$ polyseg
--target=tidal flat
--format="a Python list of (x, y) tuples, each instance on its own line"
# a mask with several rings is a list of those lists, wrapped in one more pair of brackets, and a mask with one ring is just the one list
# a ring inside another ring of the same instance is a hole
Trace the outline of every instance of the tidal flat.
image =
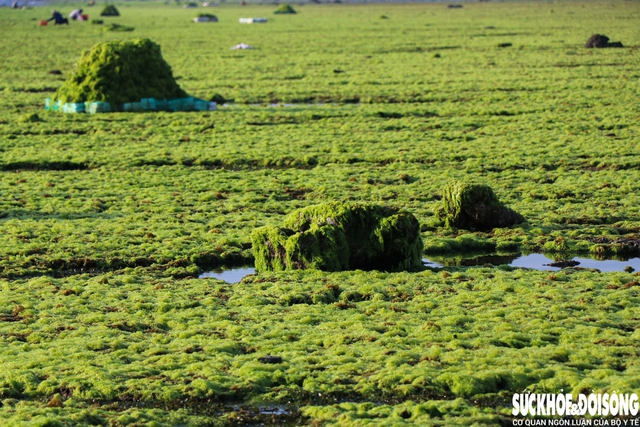
[[(297, 15), (273, 15), (276, 6), (223, 4), (213, 10), (219, 23), (192, 23), (199, 10), (157, 2), (116, 3), (121, 17), (104, 19), (135, 29), (126, 33), (105, 32), (88, 22), (38, 28), (50, 8), (0, 9), (0, 235), (0, 425), (220, 426), (247, 425), (402, 426), (506, 425), (510, 420), (513, 393), (637, 393), (639, 388), (638, 275), (635, 271), (601, 272), (576, 268), (548, 271), (487, 264), (471, 267), (459, 261), (413, 272), (353, 271), (258, 271), (233, 284), (199, 275), (213, 269), (252, 265), (251, 232), (261, 226), (280, 226), (287, 215), (300, 208), (331, 201), (374, 202), (411, 212), (419, 220), (425, 259), (462, 259), (483, 254), (543, 253), (551, 260), (629, 258), (640, 257), (640, 85), (640, 4), (629, 1), (570, 1), (555, 2), (480, 2), (451, 10), (443, 3), (294, 5)], [(220, 93), (227, 104), (209, 112), (68, 114), (44, 111), (44, 100), (61, 87), (83, 50), (103, 41), (146, 37), (158, 43), (180, 86), (189, 94), (207, 100)], [(445, 227), (438, 215), (444, 187), (456, 179), (488, 184), (502, 201), (526, 218), (525, 224), (479, 232)], [(588, 49), (583, 45), (596, 32), (623, 43), (624, 48)], [(267, 24), (240, 25), (239, 17), (268, 16)], [(239, 42), (254, 46), (254, 50), (230, 51)], [(77, 6), (56, 4), (64, 15)], [(100, 10), (84, 7), (93, 19)]]

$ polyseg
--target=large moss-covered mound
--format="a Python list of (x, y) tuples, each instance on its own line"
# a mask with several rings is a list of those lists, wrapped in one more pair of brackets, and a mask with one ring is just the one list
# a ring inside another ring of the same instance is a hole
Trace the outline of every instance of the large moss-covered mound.
[(463, 181), (454, 181), (444, 188), (442, 197), (443, 207), (440, 215), (445, 222), (446, 226), (474, 230), (487, 230), (498, 227), (507, 227), (524, 222), (524, 217), (504, 205), (489, 186)]
[(110, 41), (97, 44), (83, 53), (76, 65), (74, 71), (56, 93), (55, 98), (63, 102), (108, 102), (115, 106), (129, 102), (138, 102), (144, 98), (167, 99), (183, 98), (188, 95), (178, 86), (173, 76), (171, 68), (162, 57), (160, 46), (148, 39), (137, 39), (130, 41)]
[(107, 5), (102, 11), (100, 15), (101, 16), (106, 16), (104, 17), (113, 16), (120, 16), (120, 14), (117, 8), (113, 5)]
[(256, 269), (262, 270), (318, 269), (328, 271), (337, 271), (353, 269), (371, 270), (375, 269), (392, 271), (420, 267), (423, 245), (420, 235), (420, 226), (413, 214), (382, 206), (369, 204), (334, 202), (300, 209), (287, 216), (282, 227), (267, 226), (254, 230), (251, 235)]
[(283, 4), (278, 7), (274, 13), (275, 14), (295, 14), (297, 13), (293, 7), (291, 5), (287, 4)]

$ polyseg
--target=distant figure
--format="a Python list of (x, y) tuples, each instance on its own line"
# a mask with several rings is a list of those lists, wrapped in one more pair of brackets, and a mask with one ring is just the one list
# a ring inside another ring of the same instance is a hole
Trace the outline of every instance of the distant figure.
[(11, 8), (16, 9), (20, 8), (19, 7), (18, 1), (14, 1), (14, 4), (13, 2)]
[(54, 20), (54, 24), (56, 25), (67, 24), (68, 26), (69, 22), (68, 19), (63, 17), (61, 13), (57, 11), (54, 10), (52, 13), (52, 17), (45, 22), (48, 22)]
[(73, 20), (82, 20), (82, 14), (83, 10), (81, 9), (75, 9), (77, 10), (73, 10), (69, 15), (69, 19), (70, 18)]
[(89, 1), (88, 5), (90, 6), (94, 6), (95, 4), (95, 0), (90, 0), (92, 1)]

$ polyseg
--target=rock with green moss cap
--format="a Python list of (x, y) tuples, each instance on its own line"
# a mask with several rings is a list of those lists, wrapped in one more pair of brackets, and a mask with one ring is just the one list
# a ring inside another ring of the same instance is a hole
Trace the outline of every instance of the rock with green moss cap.
[(388, 207), (370, 204), (333, 202), (300, 209), (287, 216), (282, 227), (267, 226), (254, 230), (251, 236), (256, 268), (261, 271), (270, 270), (317, 269), (327, 271), (338, 271), (355, 269), (396, 271), (416, 268), (420, 266), (423, 246), (419, 223), (413, 214)]
[(274, 14), (295, 14), (297, 13), (293, 7), (291, 5), (287, 4), (281, 4), (274, 12)]
[(89, 102), (108, 102), (112, 105), (118, 105), (130, 102), (139, 102), (142, 98), (171, 99), (183, 98), (188, 95), (178, 85), (173, 76), (171, 68), (162, 57), (160, 46), (149, 39), (135, 39), (130, 41), (110, 41), (97, 44), (88, 51), (84, 51), (73, 72), (55, 94), (55, 99), (68, 103)]
[(471, 230), (488, 230), (500, 227), (508, 227), (526, 221), (520, 214), (505, 206), (497, 197), (489, 186), (463, 181), (456, 181), (451, 183), (444, 188), (442, 198), (443, 206), (438, 215), (444, 220), (447, 227), (453, 227)]
[(107, 5), (102, 11), (100, 15), (101, 16), (105, 17), (116, 16), (120, 16), (120, 14), (117, 8), (113, 5)]
[(23, 123), (29, 123), (40, 122), (45, 121), (36, 113), (29, 113), (19, 117), (18, 122)]

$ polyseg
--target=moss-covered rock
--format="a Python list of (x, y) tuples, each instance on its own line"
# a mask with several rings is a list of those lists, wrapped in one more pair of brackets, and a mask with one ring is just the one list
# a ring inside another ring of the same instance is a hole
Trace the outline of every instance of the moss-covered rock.
[(36, 113), (29, 113), (24, 115), (23, 115), (18, 118), (18, 122), (23, 123), (29, 123), (40, 122), (45, 121)]
[(227, 102), (227, 100), (220, 94), (216, 93), (210, 98), (210, 102), (216, 102), (216, 103), (221, 105)]
[(337, 271), (353, 269), (372, 270), (400, 270), (414, 268), (420, 266), (423, 246), (419, 230), (419, 223), (413, 214), (382, 206), (358, 203), (344, 203), (334, 202), (300, 209), (287, 216), (282, 227), (267, 226), (254, 230), (251, 236), (256, 268), (261, 270), (318, 269), (328, 271)]
[(504, 205), (489, 186), (463, 181), (456, 181), (451, 183), (444, 188), (442, 197), (443, 207), (439, 214), (446, 226), (472, 230), (487, 230), (498, 227), (507, 227), (524, 222), (524, 217)]
[(281, 4), (274, 12), (274, 14), (295, 14), (297, 13), (293, 7), (291, 5), (287, 4)]
[(178, 85), (173, 76), (171, 68), (162, 57), (160, 46), (148, 39), (137, 39), (130, 41), (110, 41), (97, 44), (83, 53), (69, 77), (56, 93), (55, 98), (63, 102), (108, 102), (115, 106), (129, 102), (138, 102), (144, 98), (167, 99), (185, 98), (187, 94)]
[(113, 16), (120, 16), (120, 14), (117, 8), (113, 5), (107, 5), (102, 11), (100, 15), (101, 16), (106, 16), (104, 17)]

